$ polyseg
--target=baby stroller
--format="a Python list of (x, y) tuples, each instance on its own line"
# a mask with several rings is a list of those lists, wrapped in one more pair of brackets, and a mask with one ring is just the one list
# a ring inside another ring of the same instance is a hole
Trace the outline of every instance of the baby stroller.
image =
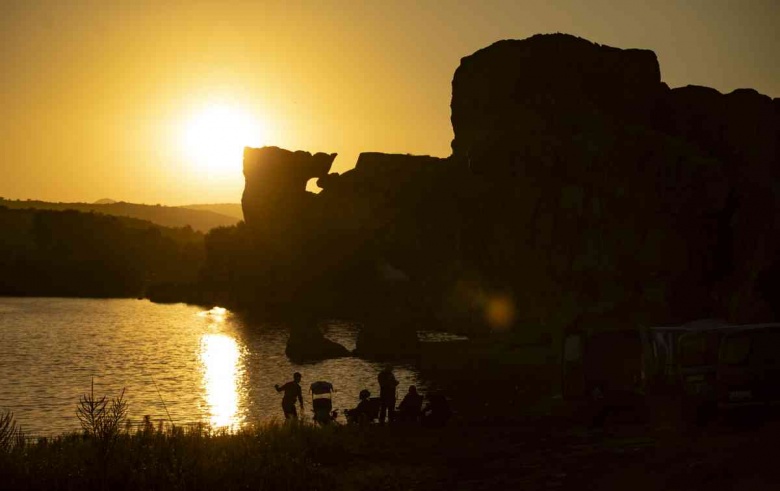
[(328, 424), (337, 418), (337, 411), (332, 411), (332, 395), (334, 391), (332, 383), (324, 381), (318, 381), (311, 384), (310, 389), (312, 400), (313, 417), (314, 421), (320, 424)]

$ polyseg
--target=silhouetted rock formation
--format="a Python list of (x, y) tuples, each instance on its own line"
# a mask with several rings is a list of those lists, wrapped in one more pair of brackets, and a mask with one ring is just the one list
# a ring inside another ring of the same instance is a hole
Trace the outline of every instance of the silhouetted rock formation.
[(265, 227), (278, 222), (284, 216), (279, 213), (283, 209), (285, 215), (298, 212), (313, 195), (305, 190), (307, 180), (326, 176), (337, 154), (317, 153), (313, 155), (307, 152), (299, 151), (293, 152), (276, 147), (264, 147), (258, 149), (246, 148), (244, 152), (244, 174), (246, 184), (242, 199), (242, 206), (246, 223), (253, 228)]
[[(278, 148), (246, 149), (244, 166), (247, 184), (242, 203), (247, 226), (213, 232), (206, 240), (214, 276), (230, 286), (234, 301), (251, 309), (266, 308), (271, 304), (306, 310), (315, 316), (338, 315), (356, 318), (364, 324), (356, 351), (369, 357), (416, 352), (415, 330), (441, 323), (463, 329), (508, 329), (519, 326), (553, 332), (585, 315), (625, 320), (626, 324), (683, 322), (694, 318), (717, 317), (739, 322), (770, 319), (780, 303), (780, 284), (775, 278), (780, 241), (774, 232), (779, 201), (780, 103), (746, 88), (724, 95), (705, 87), (668, 88), (663, 82), (654, 52), (601, 46), (573, 36), (556, 34), (496, 43), (463, 59), (452, 83), (453, 154), (449, 158), (363, 153), (354, 169), (342, 174), (327, 174), (335, 155), (289, 152)], [(318, 195), (305, 192), (306, 180), (316, 177), (322, 190)], [(233, 264), (212, 257), (217, 251), (235, 252)]]
[[(455, 73), (452, 85), (451, 118), (455, 135), (452, 146), (454, 155), (477, 154), (498, 144), (503, 145), (509, 140), (532, 140), (536, 134), (544, 134), (558, 126), (580, 126), (607, 115), (622, 123), (646, 120), (655, 110), (665, 88), (661, 83), (659, 66), (654, 53), (648, 50), (624, 50), (598, 45), (570, 35), (536, 35), (524, 40), (503, 40), (464, 58)], [(486, 163), (478, 161), (474, 165)]]
[(351, 356), (350, 351), (340, 344), (325, 338), (318, 328), (316, 322), (303, 323), (299, 322), (293, 322), (285, 351), (287, 357), (295, 362), (306, 362), (332, 358)]
[(417, 329), (426, 327), (407, 312), (393, 311), (389, 305), (383, 304), (371, 315), (364, 315), (362, 325), (357, 337), (354, 354), (361, 357), (379, 359), (409, 358), (417, 356), (421, 350), (417, 334)]
[(331, 175), (317, 183), (323, 188), (317, 198), (327, 218), (322, 222), (328, 224), (331, 246), (327, 247), (330, 271), (347, 270), (348, 274), (337, 277), (338, 290), (344, 293), (342, 304), (358, 303), (350, 309), (364, 324), (357, 341), (357, 352), (364, 356), (387, 357), (391, 354), (409, 356), (418, 352), (416, 330), (428, 327), (434, 320), (433, 313), (441, 310), (442, 294), (452, 280), (453, 266), (457, 261), (457, 247), (461, 219), (458, 180), (467, 178), (466, 172), (457, 173), (449, 160), (426, 156), (372, 153), (363, 153), (359, 157), (355, 168), (340, 175)]
[[(318, 259), (321, 254), (316, 244), (321, 226), (317, 219), (316, 195), (305, 190), (308, 179), (326, 176), (337, 154), (293, 152), (275, 147), (264, 147), (258, 149), (246, 148), (244, 152), (244, 172), (246, 184), (242, 199), (246, 227), (240, 231), (240, 241), (247, 242), (249, 247), (242, 250), (238, 265), (228, 266), (227, 274), (231, 274), (229, 267), (239, 267), (242, 278), (238, 281), (242, 303), (253, 304), (252, 308), (274, 311), (292, 309), (294, 305), (316, 300), (317, 296), (313, 292), (320, 290), (316, 272)], [(225, 249), (231, 249), (230, 242), (221, 241)]]
[(639, 316), (650, 322), (671, 322), (706, 316), (722, 316), (744, 320), (766, 319), (769, 313), (753, 290), (754, 276), (766, 267), (778, 245), (772, 235), (777, 198), (769, 188), (776, 178), (778, 117), (771, 100), (750, 90), (739, 90), (725, 96), (712, 89), (687, 87), (670, 91), (662, 82), (654, 53), (643, 50), (619, 50), (561, 34), (537, 36), (521, 41), (502, 41), (463, 59), (453, 81), (452, 119), (454, 131), (453, 159), (467, 162), (475, 176), (474, 184), (485, 217), (464, 235), (474, 240), (470, 260), (490, 279), (508, 281), (523, 323), (566, 323), (584, 311), (624, 311), (627, 319)]

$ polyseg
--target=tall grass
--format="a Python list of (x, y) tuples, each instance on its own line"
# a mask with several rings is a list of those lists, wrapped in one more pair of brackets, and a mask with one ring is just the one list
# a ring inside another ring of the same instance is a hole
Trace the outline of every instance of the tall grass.
[[(379, 483), (385, 489), (408, 489), (408, 472), (401, 472), (388, 461), (402, 449), (409, 449), (408, 442), (393, 428), (330, 425), (322, 427), (300, 421), (270, 422), (232, 432), (199, 424), (183, 427), (160, 422), (156, 426), (147, 415), (140, 425), (134, 426), (125, 420), (127, 406), (122, 394), (116, 398), (96, 397), (92, 390), (80, 398), (77, 415), (84, 431), (27, 442), (10, 413), (0, 414), (0, 489), (29, 490), (49, 489), (54, 490), (221, 490), (256, 489), (260, 490), (375, 489)], [(396, 447), (376, 444), (393, 438), (397, 440)], [(438, 445), (434, 436), (429, 445)], [(406, 460), (418, 460), (414, 454)]]
[[(300, 422), (270, 423), (232, 433), (224, 430), (215, 430), (205, 425), (179, 427), (163, 424), (156, 426), (147, 420), (134, 431), (121, 430), (112, 435), (109, 446), (101, 434), (88, 431), (44, 439), (25, 445), (23, 440), (9, 438), (0, 459), (0, 489), (77, 489), (81, 490), (96, 489), (190, 489), (194, 490), (271, 489), (275, 490), (332, 489), (338, 479), (333, 467), (344, 463), (367, 444), (365, 434), (359, 428), (341, 427), (320, 427)], [(11, 416), (8, 428), (14, 424)]]
[(18, 444), (20, 437), (23, 441), (23, 434), (20, 428), (16, 423), (12, 412), (8, 411), (3, 411), (0, 415), (0, 453), (4, 453), (8, 452)]

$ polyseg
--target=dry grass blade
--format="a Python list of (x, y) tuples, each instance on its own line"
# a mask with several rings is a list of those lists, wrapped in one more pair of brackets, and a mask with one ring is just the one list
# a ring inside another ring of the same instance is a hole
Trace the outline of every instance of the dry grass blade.
[(6, 452), (10, 450), (16, 442), (19, 429), (14, 419), (12, 411), (5, 411), (0, 414), (0, 451)]
[(125, 389), (122, 390), (119, 396), (111, 400), (110, 406), (108, 405), (101, 422), (100, 433), (100, 437), (104, 439), (110, 439), (118, 435), (126, 420), (128, 408), (126, 400), (124, 399)]

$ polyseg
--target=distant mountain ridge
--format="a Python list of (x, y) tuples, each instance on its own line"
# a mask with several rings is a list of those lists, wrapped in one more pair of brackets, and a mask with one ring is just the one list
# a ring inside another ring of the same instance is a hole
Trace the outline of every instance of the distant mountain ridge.
[[(138, 204), (122, 202), (109, 203), (110, 200), (99, 200), (103, 203), (57, 203), (34, 200), (8, 200), (0, 198), (0, 205), (12, 209), (27, 209), (66, 210), (70, 209), (85, 212), (93, 212), (108, 215), (135, 218), (149, 221), (153, 223), (167, 227), (184, 227), (188, 226), (197, 231), (206, 232), (213, 228), (234, 225), (240, 221), (240, 217), (220, 213), (210, 210), (212, 206), (220, 207), (224, 205), (195, 205), (183, 207)], [(225, 205), (227, 210), (232, 205)], [(236, 205), (240, 210), (240, 205)]]
[(181, 207), (196, 210), (205, 210), (214, 212), (223, 215), (233, 217), (239, 220), (244, 220), (242, 205), (239, 203), (218, 203), (216, 204), (201, 204), (185, 205)]

